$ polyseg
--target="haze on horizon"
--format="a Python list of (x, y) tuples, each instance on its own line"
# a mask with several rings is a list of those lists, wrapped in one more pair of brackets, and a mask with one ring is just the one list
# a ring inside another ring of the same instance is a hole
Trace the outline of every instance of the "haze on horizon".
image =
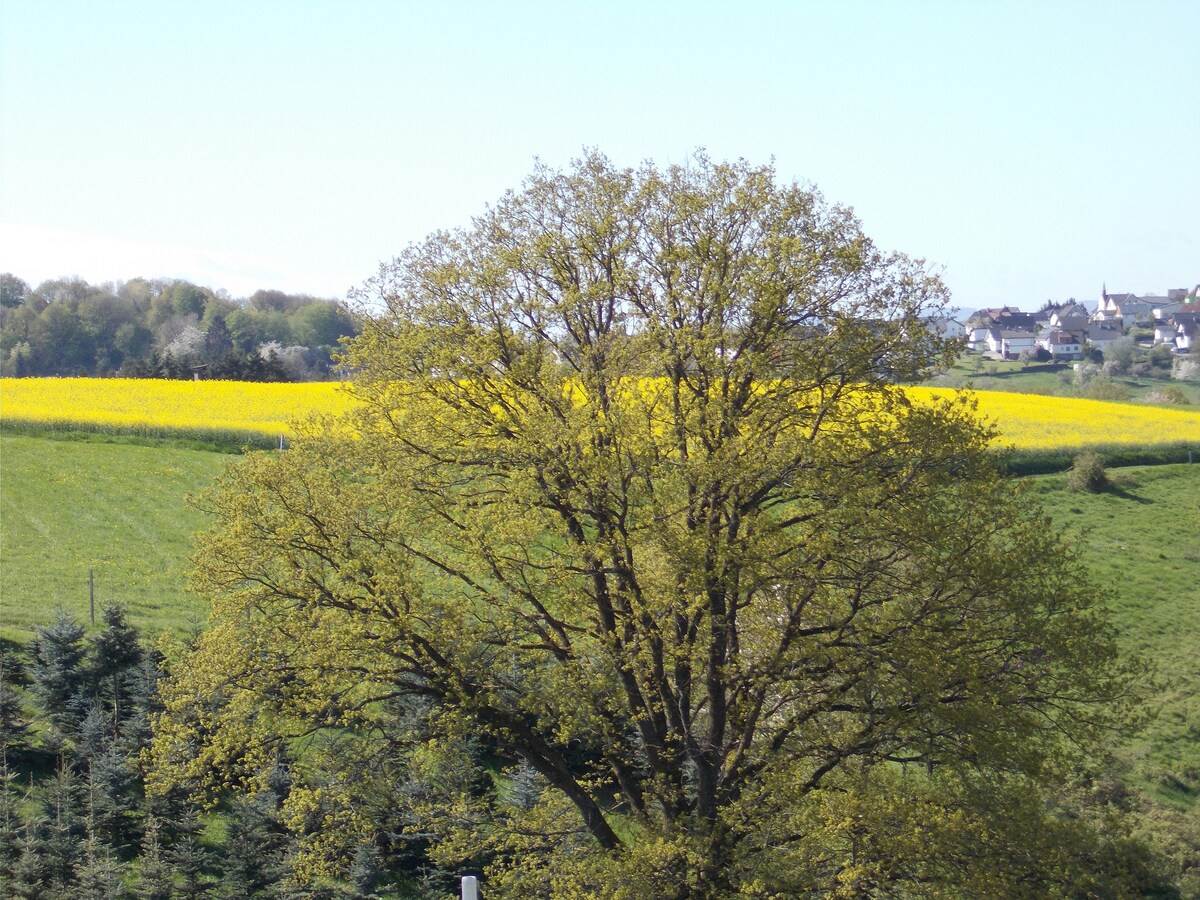
[(1200, 121), (1200, 71), (1189, 54), (1200, 27), (1200, 3), (1167, 0), (1099, 3), (621, 2), (592, 6), (544, 2), (288, 2), (2, 0), (0, 24), (0, 267), (30, 282), (75, 275), (96, 282), (137, 277), (180, 277), (242, 297), (264, 287), (336, 298), (375, 273), (379, 264), (435, 230), (461, 227), (531, 172), (536, 157), (557, 168), (593, 145), (622, 165), (683, 163), (700, 146), (713, 157), (775, 162), (779, 180), (812, 183), (832, 202), (852, 206), (877, 244), (925, 258), (941, 269), (960, 308), (1096, 299), (1104, 283), (1110, 292), (1161, 293), (1200, 281), (1200, 181), (1193, 157)]

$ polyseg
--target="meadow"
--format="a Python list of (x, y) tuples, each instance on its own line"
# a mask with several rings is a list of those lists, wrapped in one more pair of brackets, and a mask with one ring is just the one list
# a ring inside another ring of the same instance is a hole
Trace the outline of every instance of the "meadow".
[[(979, 391), (993, 391), (1067, 397), (1076, 396), (1077, 388), (1071, 379), (1072, 367), (1071, 362), (1046, 364), (1009, 360), (1004, 361), (985, 359), (976, 353), (966, 353), (947, 370), (933, 376), (926, 384), (943, 387), (970, 387)], [(1168, 389), (1178, 390), (1184, 402), (1191, 405), (1200, 405), (1200, 382), (1144, 375), (1116, 374), (1106, 377), (1109, 383), (1126, 394), (1131, 402), (1155, 402), (1153, 398)]]
[(132, 621), (151, 634), (168, 629), (180, 634), (206, 618), (205, 604), (184, 590), (183, 571), (194, 533), (205, 525), (205, 516), (187, 503), (189, 495), (202, 491), (229, 460), (228, 455), (177, 448), (70, 441), (0, 434), (0, 636), (23, 643), (31, 637), (34, 626), (49, 623), (60, 609), (87, 623), (89, 615), (89, 575), (91, 571), (97, 609), (114, 600), (126, 605)]
[[(36, 626), (50, 622), (59, 610), (88, 622), (88, 570), (94, 571), (97, 606), (114, 599), (127, 604), (132, 622), (150, 636), (167, 630), (181, 636), (205, 623), (207, 604), (187, 592), (184, 575), (193, 534), (207, 525), (205, 515), (189, 504), (234, 457), (168, 446), (151, 447), (0, 433), (0, 638), (25, 644)], [(1062, 474), (1022, 479), (1060, 530), (1075, 544), (1093, 579), (1106, 591), (1127, 652), (1156, 661), (1161, 685), (1154, 702), (1158, 716), (1122, 750), (1134, 779), (1167, 805), (1189, 807), (1200, 791), (1200, 672), (1193, 651), (1200, 643), (1200, 547), (1194, 537), (1200, 527), (1200, 464), (1124, 468), (1114, 472), (1115, 488), (1097, 495), (1070, 491)]]
[(1064, 475), (1040, 476), (1023, 481), (1055, 523), (1074, 545), (1096, 584), (1110, 595), (1109, 604), (1126, 653), (1154, 661), (1158, 685), (1151, 707), (1156, 717), (1122, 749), (1135, 781), (1163, 802), (1189, 808), (1200, 793), (1200, 667), (1194, 649), (1200, 645), (1200, 519), (1200, 462), (1194, 465), (1167, 465), (1111, 470), (1113, 489), (1096, 494), (1069, 490)]

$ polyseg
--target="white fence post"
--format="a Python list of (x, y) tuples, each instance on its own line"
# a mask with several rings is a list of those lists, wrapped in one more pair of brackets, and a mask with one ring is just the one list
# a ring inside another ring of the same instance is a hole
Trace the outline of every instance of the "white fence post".
[(461, 885), (461, 900), (478, 900), (478, 880), (476, 876), (471, 875), (462, 876)]

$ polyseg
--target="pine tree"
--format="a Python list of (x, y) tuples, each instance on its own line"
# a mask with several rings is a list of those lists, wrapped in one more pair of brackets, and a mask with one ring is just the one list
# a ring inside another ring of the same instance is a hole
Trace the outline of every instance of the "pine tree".
[(120, 742), (127, 753), (134, 756), (150, 743), (152, 735), (151, 716), (162, 710), (158, 695), (159, 667), (162, 661), (161, 655), (147, 651), (139, 662), (127, 672), (127, 684), (126, 714), (120, 730)]
[(70, 896), (77, 897), (81, 900), (108, 900), (126, 896), (121, 876), (122, 865), (113, 858), (112, 848), (100, 840), (94, 828), (89, 827), (75, 883), (70, 887)]
[(152, 816), (147, 821), (138, 867), (138, 876), (136, 884), (136, 896), (141, 900), (168, 900), (175, 895), (171, 867), (164, 857), (160, 841), (160, 824), (157, 818)]
[(79, 725), (75, 738), (74, 756), (89, 761), (94, 757), (100, 755), (111, 744), (113, 737), (110, 721), (97, 701), (93, 700), (89, 705)]
[(3, 896), (6, 886), (14, 876), (16, 863), (20, 855), (22, 843), (22, 827), (19, 813), (21, 798), (17, 783), (18, 774), (9, 767), (6, 751), (0, 746), (0, 896)]
[(14, 864), (12, 877), (6, 887), (9, 896), (17, 900), (43, 900), (50, 897), (51, 893), (47, 881), (46, 867), (41, 854), (41, 846), (33, 823), (26, 825), (24, 836), (21, 842), (19, 855)]
[(7, 750), (18, 752), (24, 750), (28, 731), (29, 723), (24, 713), (24, 705), (20, 696), (13, 687), (17, 679), (17, 665), (11, 654), (0, 650), (0, 751)]
[(133, 815), (137, 808), (141, 786), (132, 762), (114, 742), (89, 760), (88, 781), (89, 799), (97, 830), (105, 839), (115, 847), (125, 846), (133, 839), (134, 831)]
[(360, 845), (355, 852), (355, 858), (350, 870), (350, 879), (356, 896), (366, 898), (372, 897), (384, 874), (381, 856), (377, 848), (372, 845)]
[(176, 896), (183, 898), (197, 898), (206, 896), (208, 880), (204, 874), (208, 863), (208, 854), (199, 840), (199, 823), (193, 818), (194, 827), (182, 831), (171, 848), (165, 852), (166, 857), (178, 880)]
[(86, 833), (86, 825), (80, 809), (80, 787), (77, 777), (65, 760), (61, 760), (58, 771), (47, 786), (43, 799), (44, 835), (40, 850), (45, 867), (47, 883), (52, 891), (64, 894), (76, 879), (76, 867), (81, 861), (83, 843)]
[(85, 713), (85, 706), (82, 701), (87, 677), (85, 665), (84, 627), (64, 613), (60, 613), (56, 622), (50, 626), (37, 629), (31, 645), (33, 690), (47, 719), (66, 734), (74, 734)]
[(223, 896), (233, 898), (261, 895), (283, 877), (283, 837), (275, 822), (277, 798), (266, 791), (254, 797), (237, 801), (230, 813), (228, 821), (228, 840), (225, 850), (220, 889)]
[(129, 713), (124, 708), (133, 674), (142, 661), (144, 653), (140, 645), (138, 631), (127, 622), (123, 604), (116, 603), (103, 607), (105, 628), (90, 637), (87, 668), (96, 696), (100, 698), (115, 727)]
[(510, 785), (509, 800), (514, 806), (523, 811), (531, 810), (535, 806), (545, 787), (545, 779), (530, 765), (526, 762), (522, 761), (513, 774)]

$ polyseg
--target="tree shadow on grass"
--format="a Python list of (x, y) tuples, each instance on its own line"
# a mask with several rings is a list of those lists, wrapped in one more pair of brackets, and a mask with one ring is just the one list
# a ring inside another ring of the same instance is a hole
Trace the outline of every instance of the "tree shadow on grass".
[(1103, 492), (1110, 494), (1124, 500), (1128, 500), (1143, 505), (1152, 505), (1154, 501), (1141, 496), (1128, 489), (1122, 481), (1118, 479), (1112, 479)]

